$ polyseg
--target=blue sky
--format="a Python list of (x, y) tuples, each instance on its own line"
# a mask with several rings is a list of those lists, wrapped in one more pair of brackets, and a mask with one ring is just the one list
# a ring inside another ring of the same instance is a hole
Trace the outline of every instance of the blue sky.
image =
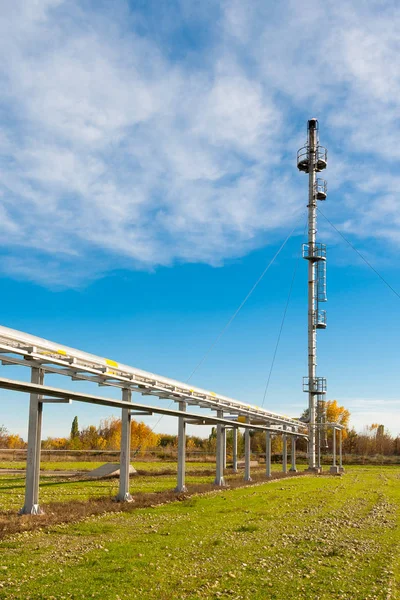
[[(328, 200), (320, 208), (396, 289), (400, 289), (398, 258), (400, 241), (399, 180), (399, 74), (397, 66), (400, 8), (396, 2), (378, 0), (340, 5), (336, 2), (204, 1), (145, 2), (56, 0), (16, 1), (0, 6), (0, 42), (2, 53), (0, 99), (0, 286), (3, 324), (172, 377), (185, 380), (306, 208), (307, 178), (296, 171), (295, 152), (305, 142), (307, 118), (319, 117), (321, 143), (329, 149)], [(328, 329), (319, 336), (319, 375), (328, 377), (328, 395), (349, 407), (358, 430), (370, 422), (384, 423), (394, 434), (400, 432), (400, 405), (398, 363), (399, 301), (320, 217), (319, 238), (328, 244)], [(195, 375), (193, 383), (260, 405), (303, 230), (301, 225), (235, 321)], [(300, 385), (306, 370), (306, 263), (301, 260), (266, 403), (271, 410), (299, 414), (307, 402)], [(110, 414), (102, 409), (75, 406), (46, 408), (44, 436), (66, 434), (76, 413), (82, 426)], [(1, 393), (0, 422), (23, 435), (26, 430), (27, 398)], [(164, 418), (158, 430), (173, 431), (177, 425)], [(18, 369), (2, 368), (3, 375), (18, 375)]]

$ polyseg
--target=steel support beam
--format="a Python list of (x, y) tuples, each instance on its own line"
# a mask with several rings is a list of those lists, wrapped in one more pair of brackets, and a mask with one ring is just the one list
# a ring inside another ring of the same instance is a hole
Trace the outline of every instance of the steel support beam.
[[(20, 512), (22, 514), (28, 514), (37, 515), (43, 512), (39, 505), (39, 487), (40, 467), (42, 416), (43, 410), (42, 395), (35, 393), (31, 393), (30, 398), (28, 434), (28, 442), (26, 472), (25, 497), (25, 502), (23, 507)], [(35, 367), (31, 369), (31, 382), (34, 384), (43, 385), (44, 379), (44, 373), (42, 369)]]
[(237, 427), (234, 427), (232, 431), (232, 448), (233, 472), (236, 473), (238, 472), (238, 468), (237, 464), (238, 460), (238, 455), (237, 451), (238, 445), (238, 431)]
[[(113, 407), (114, 408), (127, 408), (130, 410), (149, 411), (149, 407), (145, 405), (136, 403), (125, 403), (122, 401), (95, 395), (75, 392), (68, 390), (21, 381), (4, 378), (0, 377), (0, 389), (6, 389), (14, 391), (41, 394), (45, 393), (49, 396), (57, 398), (68, 398), (74, 401)], [(211, 424), (215, 424), (220, 423), (227, 426), (232, 426), (232, 420), (230, 420), (206, 415), (192, 414), (191, 412), (190, 419), (197, 420), (202, 424), (206, 423)], [(151, 407), (150, 411), (155, 414), (159, 414), (177, 417), (181, 416), (180, 411), (159, 407)], [(269, 429), (274, 432), (279, 430), (260, 425), (240, 422), (237, 426), (245, 429), (248, 428), (254, 430), (265, 431)], [(306, 438), (309, 436), (299, 433), (296, 435)], [(221, 414), (223, 414), (222, 409), (218, 409)]]
[(334, 426), (332, 429), (332, 465), (330, 469), (331, 474), (335, 474), (339, 473), (339, 468), (336, 463), (336, 429)]
[[(131, 411), (125, 408), (122, 409), (121, 432), (120, 462), (119, 491), (116, 500), (120, 502), (134, 502), (129, 490), (130, 484), (130, 458), (131, 436)], [(130, 389), (122, 389), (122, 401), (127, 402), (131, 402), (132, 393)]]
[[(283, 473), (287, 473), (287, 437), (286, 433), (283, 433), (282, 438), (283, 447), (282, 450), (282, 471)], [(284, 426), (284, 431), (286, 430), (286, 426)]]
[(271, 434), (268, 430), (266, 433), (266, 477), (271, 477)]
[[(214, 484), (221, 487), (225, 486), (224, 474), (223, 463), (223, 429), (224, 425), (218, 423), (216, 427), (216, 476)], [(223, 419), (223, 411), (218, 409), (217, 413), (217, 417)]]
[(333, 459), (332, 466), (335, 467), (336, 467), (336, 430), (337, 429), (333, 428), (332, 439), (333, 437), (333, 447), (332, 445)]
[[(178, 420), (178, 463), (177, 486), (174, 490), (179, 493), (186, 492), (187, 488), (185, 484), (185, 472), (186, 450), (186, 420), (184, 417), (180, 416)], [(182, 412), (186, 412), (186, 402), (179, 402), (179, 410)]]
[(149, 372), (134, 368), (103, 357), (97, 356), (72, 348), (61, 346), (50, 341), (0, 326), (0, 360), (12, 364), (23, 364), (29, 367), (40, 367), (49, 372), (57, 373), (70, 377), (95, 382), (107, 386), (129, 388), (138, 393), (143, 393), (173, 400), (180, 400), (214, 410), (219, 410), (262, 420), (267, 420), (280, 425), (285, 424), (292, 426), (297, 426), (295, 420), (236, 400), (204, 389), (194, 387), (186, 382), (181, 382)]
[(322, 435), (321, 426), (322, 426), (320, 420), (317, 419), (316, 438), (316, 463), (317, 469), (321, 469), (321, 439)]
[(291, 438), (291, 465), (290, 472), (297, 472), (296, 463), (296, 436), (293, 435)]
[(342, 459), (342, 429), (340, 429), (339, 432), (339, 472), (344, 473), (344, 471)]
[(245, 465), (244, 480), (247, 481), (251, 481), (250, 465), (251, 453), (251, 445), (250, 430), (246, 429), (244, 434), (245, 458)]
[(227, 432), (226, 427), (223, 427), (223, 433), (222, 431), (223, 439), (223, 467), (225, 471), (227, 464)]

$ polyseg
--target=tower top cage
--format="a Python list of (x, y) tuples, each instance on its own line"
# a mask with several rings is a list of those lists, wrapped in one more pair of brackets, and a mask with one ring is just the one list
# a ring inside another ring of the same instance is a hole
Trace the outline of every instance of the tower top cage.
[[(320, 172), (327, 167), (327, 149), (324, 147), (319, 145), (318, 133), (319, 127), (318, 120), (315, 118), (308, 120), (308, 131), (312, 130), (316, 130), (317, 140), (317, 145), (315, 149), (315, 171)], [(310, 150), (308, 142), (301, 148), (300, 148), (297, 154), (297, 167), (301, 172), (309, 173), (310, 159)], [(324, 197), (319, 199), (325, 199)]]

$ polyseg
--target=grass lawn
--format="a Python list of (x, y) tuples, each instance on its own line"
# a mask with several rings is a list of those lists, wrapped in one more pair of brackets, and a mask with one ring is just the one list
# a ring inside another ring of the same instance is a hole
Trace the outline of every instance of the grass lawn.
[[(90, 500), (101, 497), (114, 498), (118, 491), (118, 478), (88, 481), (79, 481), (53, 477), (47, 477), (41, 479), (39, 497), (41, 506), (53, 502), (67, 502), (73, 500)], [(25, 477), (9, 475), (0, 477), (0, 511), (19, 510), (24, 504)], [(172, 475), (168, 476), (156, 477), (150, 475), (130, 478), (131, 494), (169, 491), (176, 487), (176, 477)], [(193, 476), (187, 475), (187, 485), (193, 484), (195, 485), (212, 482), (212, 476)]]
[[(58, 461), (54, 462), (46, 461), (41, 461), (41, 471), (90, 471), (104, 464), (104, 461), (99, 462), (81, 461)], [(139, 461), (132, 461), (132, 465), (138, 470), (152, 472), (177, 471), (177, 463), (164, 461), (155, 462), (149, 461)], [(187, 472), (193, 471), (208, 470), (215, 469), (215, 463), (205, 462), (186, 462)], [(0, 461), (0, 469), (26, 469), (26, 461)], [(119, 459), (117, 458), (113, 462), (117, 463)]]
[[(73, 500), (85, 501), (100, 498), (114, 498), (118, 491), (118, 478), (99, 480), (81, 480), (74, 478), (55, 476), (47, 476), (40, 479), (39, 501), (41, 506), (53, 502), (69, 502)], [(134, 476), (130, 479), (130, 486), (132, 495), (144, 493), (173, 491), (178, 481), (175, 474), (177, 470), (176, 463), (164, 463), (134, 462), (135, 468), (145, 471), (150, 474)], [(17, 511), (24, 505), (25, 476), (19, 473), (0, 475), (0, 513), (7, 511)], [(188, 463), (186, 481), (187, 487), (213, 483), (215, 467), (212, 463)], [(85, 465), (91, 465), (91, 469), (105, 463), (73, 463), (77, 471), (85, 471)], [(237, 475), (226, 475), (227, 482), (234, 479), (243, 480), (243, 470)], [(263, 474), (265, 466), (251, 469), (254, 476)], [(42, 470), (54, 470), (47, 465), (63, 465), (69, 463), (42, 463), (48, 468)], [(281, 465), (273, 465), (272, 471), (281, 472)], [(168, 468), (169, 475), (161, 475)], [(300, 470), (305, 468), (301, 465)], [(64, 466), (63, 470), (67, 470)]]
[(247, 599), (318, 599), (339, 598), (357, 600), (400, 598), (400, 469), (396, 467), (351, 467), (344, 477), (303, 477), (276, 481), (249, 487), (213, 493), (155, 507), (95, 516), (75, 524), (60, 524), (42, 530), (17, 534), (0, 542), (0, 599), (46, 599), (50, 600), (99, 598), (103, 600), (148, 599), (160, 600), (216, 598)]

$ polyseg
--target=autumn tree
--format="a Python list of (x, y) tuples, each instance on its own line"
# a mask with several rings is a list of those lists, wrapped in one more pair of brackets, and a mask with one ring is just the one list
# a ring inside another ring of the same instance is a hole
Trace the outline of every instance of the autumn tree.
[[(238, 429), (237, 432), (237, 450), (238, 456), (241, 456), (244, 452), (244, 436), (242, 432)], [(228, 429), (226, 434), (227, 438), (227, 450), (228, 454), (232, 454), (233, 450), (233, 440), (234, 430), (232, 429)]]
[(328, 423), (337, 423), (341, 425), (347, 429), (349, 423), (350, 417), (350, 412), (343, 406), (339, 406), (337, 400), (327, 400), (326, 403), (326, 418)]
[(12, 449), (22, 449), (26, 448), (27, 445), (25, 441), (17, 434), (9, 434), (7, 437), (7, 448)]
[(73, 440), (79, 437), (79, 431), (78, 418), (79, 417), (75, 416), (72, 422), (71, 430), (70, 435), (71, 440)]
[(67, 438), (55, 438), (49, 437), (41, 442), (41, 448), (45, 450), (66, 450), (70, 449), (71, 445), (71, 440)]
[(159, 446), (165, 448), (169, 447), (172, 448), (176, 448), (178, 444), (178, 436), (173, 434), (160, 434), (159, 437)]
[(149, 426), (142, 422), (137, 422), (133, 420), (131, 422), (131, 448), (137, 452), (135, 453), (143, 453), (149, 448), (153, 448), (158, 446), (159, 439), (159, 435), (155, 433)]
[(207, 441), (207, 451), (211, 453), (215, 453), (216, 452), (216, 448), (217, 432), (216, 427), (212, 427), (212, 428)]
[(8, 432), (7, 428), (3, 425), (1, 425), (0, 428), (0, 446), (1, 448), (5, 448), (7, 447), (6, 445), (8, 436)]

